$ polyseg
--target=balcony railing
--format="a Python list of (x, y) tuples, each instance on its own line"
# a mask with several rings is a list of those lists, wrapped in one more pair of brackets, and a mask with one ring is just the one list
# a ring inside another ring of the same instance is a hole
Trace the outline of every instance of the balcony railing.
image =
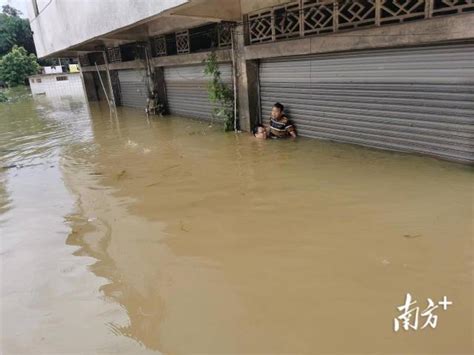
[(437, 16), (448, 15), (474, 11), (474, 0), (342, 0), (300, 0), (286, 4), (248, 14), (247, 21), (248, 42), (252, 44), (270, 42), (285, 39), (295, 38), (373, 26), (427, 19)]

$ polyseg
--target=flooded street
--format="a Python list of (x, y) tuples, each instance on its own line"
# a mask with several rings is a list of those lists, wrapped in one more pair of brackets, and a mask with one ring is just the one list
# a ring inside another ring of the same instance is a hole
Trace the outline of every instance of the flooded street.
[[(0, 169), (1, 349), (4, 354), (185, 353), (388, 353), (467, 354), (473, 352), (473, 171), (470, 167), (419, 156), (387, 152), (310, 139), (259, 141), (247, 134), (222, 133), (221, 128), (181, 117), (166, 117), (149, 120), (138, 110), (119, 108), (118, 117), (111, 117), (107, 107), (73, 98), (58, 100), (26, 97), (18, 102), (0, 105)], [(428, 297), (436, 302), (446, 296), (454, 303), (446, 310), (437, 309), (438, 327), (408, 332), (394, 332), (392, 320), (400, 314), (396, 307), (403, 304), (409, 292), (425, 310)]]

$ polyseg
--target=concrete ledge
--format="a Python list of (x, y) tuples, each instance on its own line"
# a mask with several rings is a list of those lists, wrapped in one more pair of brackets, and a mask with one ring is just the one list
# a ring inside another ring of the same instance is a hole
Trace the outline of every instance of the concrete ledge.
[[(200, 53), (183, 54), (179, 55), (167, 56), (153, 58), (152, 62), (155, 67), (178, 66), (185, 65), (202, 64), (205, 59), (206, 59), (210, 52), (198, 52)], [(232, 60), (231, 55), (231, 49), (222, 49), (216, 51), (217, 61), (220, 62), (229, 62)]]
[(80, 73), (78, 72), (63, 72), (61, 73), (57, 73), (41, 74), (37, 74), (29, 76), (28, 78), (39, 78), (57, 76), (65, 76), (76, 75), (80, 75)]
[[(145, 61), (141, 60), (133, 60), (135, 61), (131, 61), (116, 63), (110, 63), (109, 65), (109, 69), (112, 70), (117, 70), (138, 69), (144, 69), (146, 68)], [(97, 67), (93, 66), (86, 66), (88, 67), (83, 67), (80, 69), (84, 72), (95, 72)], [(105, 65), (98, 65), (99, 70), (101, 71), (105, 71)]]
[(246, 60), (260, 59), (274, 57), (314, 54), (366, 49), (371, 49), (404, 46), (410, 46), (453, 41), (474, 40), (474, 13), (449, 16), (408, 23), (382, 26), (337, 33), (333, 33), (300, 39), (272, 42), (261, 44), (249, 45), (244, 48), (244, 55)]
[[(205, 60), (210, 52), (199, 52), (201, 53), (196, 53), (159, 57), (153, 58), (151, 62), (154, 67), (159, 67), (176, 66), (200, 64)], [(143, 69), (147, 68), (144, 60), (136, 60), (117, 63), (109, 63), (109, 70)], [(232, 58), (230, 49), (216, 50), (217, 61), (221, 63), (226, 62), (231, 62)], [(91, 72), (96, 71), (96, 67), (94, 66), (81, 67), (83, 72)], [(100, 71), (105, 71), (105, 65), (99, 65), (98, 67)]]

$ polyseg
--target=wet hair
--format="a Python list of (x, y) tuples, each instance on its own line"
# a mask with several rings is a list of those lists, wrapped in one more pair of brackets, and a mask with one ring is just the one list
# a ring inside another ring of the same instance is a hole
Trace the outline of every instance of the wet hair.
[(253, 132), (254, 135), (258, 133), (258, 129), (260, 128), (264, 128), (264, 126), (260, 124), (258, 124), (254, 127)]
[(278, 102), (274, 104), (273, 107), (278, 108), (282, 113), (284, 110), (284, 106), (280, 103)]

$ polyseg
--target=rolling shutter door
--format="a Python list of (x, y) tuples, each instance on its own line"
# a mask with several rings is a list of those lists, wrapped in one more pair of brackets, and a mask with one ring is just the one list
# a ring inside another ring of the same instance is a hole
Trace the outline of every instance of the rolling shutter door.
[[(207, 85), (210, 78), (204, 75), (204, 65), (192, 65), (194, 66), (171, 67), (165, 68), (164, 72), (169, 110), (171, 114), (188, 117), (192, 117), (201, 119), (210, 120), (212, 116), (212, 105), (208, 98)], [(232, 82), (232, 70), (230, 64), (219, 64), (219, 68), (222, 80), (230, 86)]]
[(120, 71), (118, 73), (120, 83), (121, 97), (121, 102), (122, 106), (131, 107), (145, 110), (144, 109), (146, 108), (148, 93), (146, 82), (146, 75), (145, 71), (141, 70), (126, 70)]
[(264, 120), (269, 117), (272, 104), (278, 101), (285, 105), (289, 117), (293, 120), (300, 135), (304, 136), (357, 144), (385, 149), (426, 154), (450, 160), (473, 163), (474, 156), (474, 44), (451, 45), (358, 52), (333, 55), (325, 55), (267, 60), (261, 61), (260, 72), (262, 115)]

